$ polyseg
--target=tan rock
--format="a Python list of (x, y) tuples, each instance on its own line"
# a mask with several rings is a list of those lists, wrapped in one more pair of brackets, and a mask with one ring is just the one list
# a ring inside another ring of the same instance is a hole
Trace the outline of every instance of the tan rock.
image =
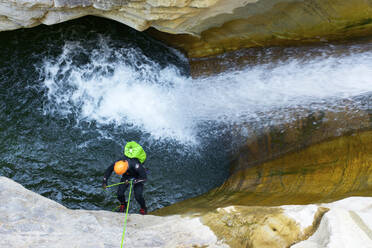
[(215, 211), (211, 211), (203, 215), (203, 223), (207, 224), (218, 236), (222, 240), (227, 243), (232, 247), (270, 247), (274, 248), (279, 247), (287, 247), (291, 244), (301, 239), (302, 231), (300, 227), (295, 220), (283, 214), (283, 210), (279, 208), (251, 207), (236, 206), (232, 207), (220, 208)]
[(268, 128), (261, 133), (253, 134), (240, 149), (231, 166), (231, 175), (221, 186), (201, 196), (181, 202), (158, 211), (160, 215), (184, 212), (207, 212), (215, 208), (233, 205), (256, 206), (273, 206), (289, 204), (307, 204), (317, 202), (328, 202), (351, 196), (372, 196), (372, 136), (370, 115), (366, 112), (349, 110), (337, 112), (323, 112), (315, 113), (305, 118), (300, 118), (294, 122)]
[[(151, 30), (151, 34), (184, 51), (190, 57), (200, 57), (212, 55), (248, 47), (261, 46), (284, 45), (344, 39), (372, 34), (372, 23), (371, 19), (372, 7), (372, 2), (367, 0), (305, 1), (293, 0), (289, 1), (277, 0), (194, 0), (132, 0), (128, 1), (116, 0), (78, 0), (74, 1), (64, 0), (14, 0), (0, 2), (0, 31), (9, 30), (25, 27), (31, 27), (41, 24), (50, 25), (77, 18), (87, 15), (94, 15), (112, 19), (130, 26), (140, 31), (153, 27), (160, 31)], [(162, 32), (170, 33), (168, 36)]]
[(307, 205), (290, 205), (275, 207), (265, 207), (231, 206), (211, 211), (206, 212), (202, 214), (203, 223), (207, 224), (216, 234), (219, 238), (230, 245), (230, 247), (273, 248), (284, 248), (288, 247), (303, 248), (315, 248), (319, 247), (337, 248), (360, 247), (372, 247), (372, 197), (352, 197), (327, 204)]

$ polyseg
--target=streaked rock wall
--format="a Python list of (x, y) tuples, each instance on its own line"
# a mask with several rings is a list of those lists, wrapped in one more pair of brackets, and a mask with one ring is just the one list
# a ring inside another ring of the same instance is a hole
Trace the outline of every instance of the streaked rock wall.
[[(195, 26), (191, 27), (185, 32), (194, 35), (171, 35), (163, 33), (158, 33), (154, 29), (151, 33), (155, 36), (185, 51), (189, 57), (202, 57), (219, 54), (243, 48), (269, 46), (291, 45), (349, 39), (361, 36), (367, 36), (372, 34), (372, 0), (336, 0), (332, 1), (326, 0), (305, 1), (299, 0), (282, 1), (278, 0), (260, 0), (255, 2), (247, 1), (245, 5), (226, 9), (223, 13), (210, 15), (205, 14), (195, 17)], [(217, 2), (221, 4), (231, 2), (226, 0)]]
[[(363, 110), (352, 107), (354, 101), (346, 100), (346, 102), (339, 102), (339, 108), (335, 111), (319, 111), (307, 114), (305, 109), (304, 113), (300, 110), (296, 113), (292, 114), (288, 117), (294, 120), (290, 121), (285, 121), (288, 116), (284, 115), (283, 120), (276, 120), (283, 123), (281, 124), (270, 126), (257, 130), (250, 130), (250, 134), (232, 162), (231, 167), (231, 172), (249, 168), (280, 157), (291, 152), (297, 152), (306, 147), (316, 144), (338, 137), (360, 131), (372, 129), (372, 114), (367, 109)], [(364, 98), (365, 107), (370, 108), (372, 98)], [(241, 126), (237, 128), (238, 134), (243, 129), (249, 129), (249, 127)], [(297, 116), (305, 115), (302, 118)]]
[(367, 131), (363, 132), (358, 132), (318, 144), (316, 144), (297, 152), (290, 153), (281, 157), (250, 168), (245, 169), (235, 173), (229, 178), (219, 190), (221, 192), (225, 191), (227, 201), (231, 201), (238, 205), (248, 205), (257, 204), (262, 205), (297, 204), (302, 204), (314, 202), (325, 202), (353, 195), (363, 195), (372, 196), (372, 131)]
[(271, 206), (287, 204), (307, 204), (317, 202), (327, 202), (355, 195), (366, 196), (372, 196), (372, 122), (371, 115), (366, 111), (345, 108), (344, 111), (336, 112), (321, 111), (295, 121), (267, 128), (250, 136), (238, 153), (231, 166), (231, 175), (223, 185), (201, 196), (178, 203), (158, 211), (158, 214), (170, 214), (184, 212), (207, 212), (219, 207), (224, 207), (232, 205), (258, 206)]
[(372, 34), (372, 0), (317, 0), (313, 1), (293, 0), (286, 1), (280, 0), (196, 0), (181, 1), (177, 0), (51, 0), (12, 0), (0, 2), (0, 31), (31, 27), (41, 24), (51, 25), (87, 15), (99, 16), (115, 20), (141, 31), (145, 30), (150, 27), (154, 28), (149, 33), (173, 46), (183, 50), (190, 57), (200, 57), (214, 55), (243, 48), (259, 46), (289, 45), (345, 39)]
[[(216, 4), (217, 0), (195, 0), (183, 1), (177, 0), (173, 1), (161, 0), (13, 0), (9, 1), (0, 1), (0, 31), (16, 29), (26, 27), (32, 27), (41, 24), (51, 25), (73, 19), (88, 15), (100, 16), (121, 22), (140, 31), (144, 30), (151, 26), (155, 27), (162, 31), (177, 32), (170, 26), (176, 26), (185, 22), (185, 21), (198, 15), (203, 11)], [(190, 25), (183, 24), (185, 27)]]

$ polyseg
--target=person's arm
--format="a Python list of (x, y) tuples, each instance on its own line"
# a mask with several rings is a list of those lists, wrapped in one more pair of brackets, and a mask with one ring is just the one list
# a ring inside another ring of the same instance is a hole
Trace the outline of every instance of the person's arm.
[(103, 185), (102, 184), (103, 188), (106, 188), (108, 180), (112, 173), (114, 169), (114, 164), (116, 163), (113, 163), (113, 164), (109, 166), (106, 170), (104, 174)]

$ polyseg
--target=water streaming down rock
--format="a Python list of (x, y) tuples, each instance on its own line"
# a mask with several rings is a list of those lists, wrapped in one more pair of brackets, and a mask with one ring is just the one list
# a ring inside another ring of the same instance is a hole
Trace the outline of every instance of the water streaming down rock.
[[(29, 188), (73, 208), (111, 208), (116, 198), (99, 191), (103, 171), (110, 162), (122, 153), (122, 147), (126, 141), (137, 140), (143, 145), (149, 155), (147, 165), (150, 169), (150, 177), (145, 196), (152, 210), (205, 192), (221, 184), (227, 177), (231, 151), (253, 133), (267, 127), (290, 122), (319, 110), (336, 111), (352, 103), (354, 109), (366, 109), (361, 99), (372, 90), (371, 76), (372, 52), (363, 45), (354, 45), (354, 54), (322, 54), (301, 59), (289, 57), (282, 61), (264, 63), (208, 77), (193, 79), (187, 75), (187, 67), (184, 58), (170, 49), (142, 35), (110, 22), (110, 29), (106, 20), (86, 19), (53, 27), (8, 33), (1, 38), (5, 48), (2, 52), (1, 57), (13, 55), (9, 61), (1, 61), (2, 89), (6, 97), (2, 102), (1, 148), (4, 154), (1, 162), (0, 173), (23, 183)], [(25, 38), (33, 38), (33, 42), (24, 42)], [(9, 73), (10, 66), (15, 69)]]
[[(176, 140), (184, 144), (200, 141), (206, 131), (199, 127), (205, 122), (218, 123), (225, 126), (238, 125), (251, 121), (257, 122), (255, 128), (285, 122), (294, 121), (293, 113), (300, 115), (302, 108), (311, 111), (324, 110), (336, 111), (349, 103), (339, 101), (370, 93), (372, 71), (368, 68), (372, 61), (372, 52), (368, 51), (342, 56), (322, 55), (300, 60), (293, 58), (283, 62), (263, 64), (204, 78), (193, 79), (182, 74), (177, 67), (170, 65), (163, 68), (136, 49), (121, 49), (115, 46), (110, 46), (110, 37), (101, 40), (98, 48), (87, 51), (80, 42), (66, 43), (62, 53), (55, 62), (46, 61), (43, 66), (48, 77), (44, 82), (48, 89), (48, 96), (50, 100), (49, 111), (56, 111), (65, 115), (74, 113), (82, 120), (93, 120), (101, 124), (115, 123), (120, 125), (124, 123), (136, 129), (142, 129), (153, 137)], [(74, 65), (71, 59), (78, 55), (83, 55), (91, 59), (86, 65)], [(352, 100), (355, 107), (363, 107), (360, 102)]]

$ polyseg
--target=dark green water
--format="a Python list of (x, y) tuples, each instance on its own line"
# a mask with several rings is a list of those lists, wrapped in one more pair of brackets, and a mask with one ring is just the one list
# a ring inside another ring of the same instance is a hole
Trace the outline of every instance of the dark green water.
[[(114, 100), (134, 111), (132, 116), (136, 116), (135, 105), (146, 105), (139, 109), (141, 120), (127, 118), (124, 113), (121, 117), (111, 120), (105, 117), (89, 118), (84, 114), (83, 103), (71, 101), (71, 95), (77, 87), (74, 83), (76, 73), (89, 84), (114, 81), (141, 84), (150, 86), (172, 84), (172, 80), (160, 79), (159, 71), (171, 71), (171, 75), (188, 78), (188, 67), (185, 59), (174, 51), (140, 33), (115, 22), (89, 17), (51, 27), (43, 26), (35, 28), (0, 33), (0, 175), (12, 178), (29, 189), (71, 208), (98, 209), (111, 209), (117, 205), (115, 194), (116, 189), (103, 191), (101, 185), (104, 171), (114, 160), (119, 158), (127, 141), (135, 140), (142, 144), (148, 155), (147, 166), (150, 170), (148, 182), (145, 187), (145, 197), (150, 211), (202, 193), (222, 183), (228, 175), (228, 155), (221, 143), (221, 136), (215, 138), (211, 135), (196, 142), (185, 141), (189, 135), (185, 134), (184, 138), (175, 137), (173, 131), (158, 125), (154, 118), (160, 115), (155, 111), (159, 106), (144, 102), (136, 103), (136, 92), (131, 93), (130, 100), (125, 91)], [(201, 134), (196, 131), (195, 137), (204, 137), (209, 132), (204, 130)], [(117, 182), (120, 178), (113, 174), (109, 183)], [(122, 114), (108, 108), (108, 113), (114, 112), (114, 116)], [(136, 202), (132, 210), (139, 208)], [(137, 95), (141, 98), (141, 88)], [(227, 136), (224, 142), (230, 142)], [(150, 109), (148, 114), (144, 109)]]

